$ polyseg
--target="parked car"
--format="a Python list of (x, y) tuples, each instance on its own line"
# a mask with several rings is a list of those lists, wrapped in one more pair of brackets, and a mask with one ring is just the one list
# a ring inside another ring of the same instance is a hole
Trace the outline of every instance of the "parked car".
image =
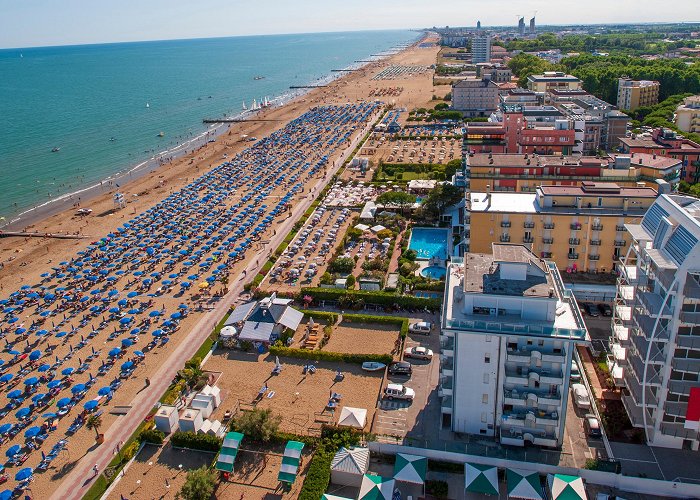
[(581, 378), (580, 370), (576, 361), (572, 359), (571, 363), (570, 376), (570, 380), (574, 382), (580, 382)]
[(591, 414), (586, 414), (584, 421), (584, 428), (588, 437), (594, 438), (598, 438), (602, 437), (602, 434), (599, 420), (595, 416)]
[(591, 405), (589, 394), (586, 388), (583, 384), (577, 383), (571, 386), (574, 398), (574, 404), (580, 409), (590, 409)]
[(404, 350), (404, 358), (413, 358), (427, 360), (431, 359), (433, 355), (433, 351), (424, 347), (417, 346), (413, 347), (409, 347)]
[(598, 309), (594, 304), (590, 303), (584, 303), (583, 306), (584, 309), (587, 314), (592, 317), (597, 317), (600, 315)]
[(401, 384), (388, 384), (384, 391), (384, 395), (388, 400), (399, 399), (411, 401), (415, 398), (415, 391), (412, 389)]
[(390, 364), (389, 369), (389, 373), (395, 375), (412, 375), (412, 365), (408, 362), (404, 361), (394, 362), (394, 363)]
[(598, 308), (601, 314), (606, 317), (611, 317), (613, 312), (611, 307), (609, 304), (605, 303), (600, 303), (599, 305), (598, 303)]
[(432, 328), (432, 324), (429, 322), (420, 322), (409, 325), (409, 332), (414, 333), (418, 333), (427, 335), (431, 333)]

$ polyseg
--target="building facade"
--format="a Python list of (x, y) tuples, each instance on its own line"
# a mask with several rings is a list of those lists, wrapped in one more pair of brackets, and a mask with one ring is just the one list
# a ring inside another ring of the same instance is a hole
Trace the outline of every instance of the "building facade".
[(631, 111), (644, 106), (650, 106), (658, 103), (660, 84), (658, 81), (643, 80), (635, 80), (625, 77), (618, 79), (618, 85), (617, 104), (618, 108)]
[(490, 35), (478, 35), (473, 38), (471, 43), (472, 47), (472, 60), (473, 64), (482, 63), (489, 63), (491, 59), (491, 39)]
[(470, 191), (467, 198), (464, 242), (468, 252), (488, 252), (493, 243), (521, 243), (529, 246), (536, 255), (554, 261), (558, 268), (572, 273), (576, 272), (607, 273), (614, 272), (620, 258), (627, 250), (630, 238), (625, 229), (625, 223), (638, 223), (657, 197), (657, 192), (650, 187), (628, 188), (612, 183), (582, 182), (580, 186), (538, 186), (533, 193), (492, 192), (490, 188), (483, 192)]
[(700, 243), (700, 200), (688, 196), (664, 195), (658, 198), (639, 224), (626, 224), (632, 242), (622, 260), (613, 317), (612, 355), (609, 364), (616, 384), (624, 388), (622, 400), (632, 424), (643, 430), (649, 445), (698, 450), (700, 445), (699, 425), (700, 413)]
[(504, 444), (522, 446), (530, 444), (551, 447), (561, 447), (564, 434), (571, 362), (575, 344), (589, 341), (587, 331), (576, 302), (564, 287), (555, 264), (539, 258), (523, 245), (494, 244), (489, 254), (467, 254), (464, 259), (454, 259), (448, 269), (440, 338), (441, 344), (441, 372), (439, 392), (441, 399), (442, 424), (455, 432), (494, 437)]
[(456, 83), (452, 88), (452, 108), (461, 112), (468, 117), (487, 117), (497, 109), (498, 103), (499, 88), (497, 84), (489, 79), (471, 78), (467, 78)]
[(554, 90), (578, 90), (582, 88), (582, 84), (581, 80), (571, 75), (568, 75), (562, 72), (552, 71), (537, 75), (529, 75), (527, 84), (530, 90), (540, 93), (545, 93)]
[(700, 133), (700, 95), (685, 98), (683, 104), (679, 105), (676, 111), (674, 120), (677, 127), (683, 131), (693, 133)]
[(620, 149), (624, 154), (643, 153), (668, 157), (681, 160), (682, 168), (681, 178), (691, 183), (700, 182), (700, 144), (685, 138), (674, 131), (669, 129), (657, 128), (650, 134), (634, 135), (620, 139)]

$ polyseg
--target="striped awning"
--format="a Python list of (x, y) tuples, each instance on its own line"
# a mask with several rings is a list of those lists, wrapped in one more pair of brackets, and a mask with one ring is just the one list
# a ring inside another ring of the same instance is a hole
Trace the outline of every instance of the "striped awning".
[(243, 434), (235, 432), (228, 432), (226, 435), (216, 463), (216, 469), (226, 472), (233, 472), (233, 465), (241, 442), (244, 436)]
[(295, 481), (300, 464), (302, 451), (304, 447), (304, 443), (293, 441), (288, 441), (284, 451), (282, 462), (278, 476), (278, 480), (284, 482), (291, 484)]

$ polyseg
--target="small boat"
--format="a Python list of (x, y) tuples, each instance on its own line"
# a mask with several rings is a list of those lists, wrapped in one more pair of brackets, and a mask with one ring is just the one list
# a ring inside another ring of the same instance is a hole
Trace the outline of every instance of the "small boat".
[(265, 78), (266, 77), (262, 76), (258, 75), (259, 76), (255, 76), (254, 79), (255, 80), (261, 80)]
[(58, 152), (60, 151), (60, 147), (53, 147), (51, 150), (51, 152)]
[(165, 135), (163, 131), (162, 131), (156, 136), (159, 137), (164, 137)]
[(369, 361), (367, 362), (363, 362), (361, 366), (363, 370), (368, 371), (378, 371), (383, 370), (386, 366), (386, 364), (378, 362)]
[(147, 102), (145, 106), (146, 108), (150, 108), (150, 104)]
[(114, 137), (112, 137), (108, 140), (111, 142), (117, 141), (116, 140), (116, 138)]
[(244, 101), (242, 104), (242, 109), (245, 111), (249, 109), (247, 107)]

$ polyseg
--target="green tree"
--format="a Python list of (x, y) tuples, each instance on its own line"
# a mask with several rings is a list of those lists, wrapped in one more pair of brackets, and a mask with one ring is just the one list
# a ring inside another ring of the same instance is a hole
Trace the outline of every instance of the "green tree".
[(213, 495), (217, 479), (217, 476), (215, 471), (203, 465), (202, 467), (188, 472), (185, 483), (178, 494), (178, 498), (185, 500), (209, 500)]
[(235, 421), (235, 426), (237, 430), (254, 440), (268, 442), (277, 432), (282, 419), (280, 415), (273, 414), (271, 409), (259, 409), (257, 408), (251, 411), (245, 412)]
[(386, 208), (397, 207), (403, 214), (406, 209), (416, 202), (416, 196), (402, 191), (389, 191), (378, 196), (376, 202)]
[(350, 273), (354, 270), (355, 262), (353, 258), (345, 257), (339, 257), (331, 262), (328, 268), (330, 272), (343, 273)]
[(464, 196), (464, 192), (462, 188), (457, 187), (451, 184), (440, 184), (429, 193), (423, 204), (423, 209), (430, 215), (435, 218), (436, 218), (447, 208), (460, 202)]
[(102, 420), (100, 416), (92, 414), (87, 420), (86, 425), (87, 428), (96, 432), (96, 437), (99, 438), (99, 430), (102, 425)]
[(350, 274), (347, 278), (346, 284), (346, 288), (349, 289), (354, 289), (356, 282), (356, 277), (355, 279), (354, 275)]

